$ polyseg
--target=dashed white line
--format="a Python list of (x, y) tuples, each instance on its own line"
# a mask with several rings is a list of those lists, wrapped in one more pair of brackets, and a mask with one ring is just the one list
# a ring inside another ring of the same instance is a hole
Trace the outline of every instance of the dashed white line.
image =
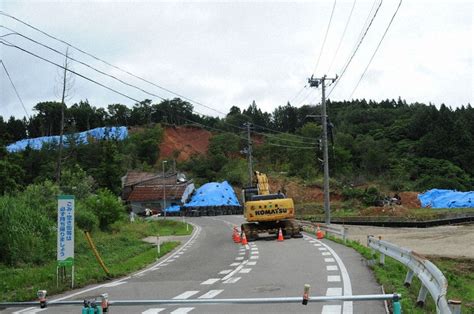
[(321, 244), (316, 243), (312, 245), (316, 246), (314, 247), (321, 247)]
[(241, 277), (232, 277), (230, 278), (225, 281), (223, 282), (227, 284), (230, 283), (234, 283), (241, 279)]
[(174, 299), (187, 299), (192, 296), (200, 292), (198, 291), (187, 291), (173, 298)]
[(228, 266), (232, 266), (231, 267), (240, 265), (240, 263), (238, 262), (236, 262), (231, 264)]
[(327, 271), (337, 271), (338, 269), (337, 265), (327, 265), (326, 267)]
[(221, 274), (225, 275), (231, 272), (233, 270), (231, 269), (226, 269), (228, 270), (224, 270), (220, 272), (218, 273)]
[(257, 259), (260, 257), (257, 255), (254, 255), (250, 256), (250, 259)]
[(151, 308), (153, 309), (149, 309), (141, 313), (144, 314), (155, 314), (159, 313), (164, 310), (166, 309), (164, 308)]
[(251, 266), (257, 265), (255, 264), (258, 262), (254, 261), (250, 261), (246, 263), (246, 265)]
[(341, 281), (341, 277), (338, 275), (331, 275), (327, 277), (327, 281), (330, 282), (339, 282)]
[(328, 263), (333, 262), (335, 262), (334, 258), (325, 258), (324, 261)]
[(209, 291), (203, 295), (198, 298), (200, 299), (208, 299), (213, 298), (224, 291), (225, 290), (211, 290)]
[(326, 292), (326, 296), (342, 296), (342, 288), (328, 288)]
[(239, 273), (248, 273), (253, 269), (249, 268), (245, 268), (241, 269)]
[(323, 257), (324, 256), (328, 256), (332, 254), (329, 252), (322, 252)]
[(251, 250), (254, 251), (258, 251), (258, 248), (256, 247), (252, 247)]
[(219, 278), (212, 278), (210, 279), (209, 279), (201, 283), (201, 285), (209, 285), (213, 284), (221, 279)]
[(341, 305), (324, 305), (322, 309), (322, 314), (340, 314), (341, 312)]
[(193, 310), (195, 308), (193, 307), (188, 307), (184, 308), (179, 308), (171, 312), (171, 314), (185, 314)]
[(246, 254), (245, 251), (243, 252), (239, 252), (239, 255), (245, 255)]
[(323, 247), (319, 247), (318, 250), (321, 251), (327, 251), (327, 248)]
[(245, 258), (243, 257), (236, 257), (235, 260), (240, 261), (238, 260), (242, 260)]
[(104, 285), (103, 287), (113, 287), (123, 284), (128, 283), (125, 281), (121, 281), (123, 282), (115, 282)]

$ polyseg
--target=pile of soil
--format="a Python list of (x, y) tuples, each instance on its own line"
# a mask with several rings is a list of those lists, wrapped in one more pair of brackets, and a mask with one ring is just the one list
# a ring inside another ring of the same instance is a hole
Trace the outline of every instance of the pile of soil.
[(206, 154), (209, 146), (209, 141), (212, 136), (211, 132), (201, 128), (188, 126), (176, 126), (172, 127), (165, 127), (163, 140), (160, 146), (160, 158), (166, 158), (170, 157), (175, 158), (179, 161), (184, 161), (189, 159), (193, 155)]
[(421, 208), (421, 204), (418, 198), (418, 192), (400, 192), (399, 195), (400, 196), (402, 205), (407, 208)]

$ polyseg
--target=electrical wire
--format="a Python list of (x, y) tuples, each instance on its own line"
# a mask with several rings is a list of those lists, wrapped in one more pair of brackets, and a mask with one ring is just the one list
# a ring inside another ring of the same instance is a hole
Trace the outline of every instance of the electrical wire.
[(0, 64), (1, 63), (6, 74), (15, 92), (15, 93), (25, 112), (26, 116), (30, 119), (30, 115), (29, 115), (27, 110), (22, 99), (19, 94), (16, 87), (7, 69), (5, 64), (4, 64), (3, 60), (0, 60)]
[(344, 38), (349, 24), (355, 7), (356, 3), (357, 0), (354, 0), (353, 3), (352, 7), (350, 12), (346, 23), (342, 34), (337, 47), (336, 52), (335, 52), (331, 61), (328, 69), (326, 73), (329, 73), (337, 56), (341, 46), (342, 42)]
[(368, 63), (358, 81), (349, 98), (351, 99), (352, 97), (359, 85), (368, 69), (378, 50), (390, 27), (401, 6), (403, 0), (400, 0), (396, 10), (393, 15), (386, 29), (377, 46)]
[(331, 13), (330, 17), (326, 31), (321, 47), (317, 60), (313, 73), (314, 74), (316, 73), (320, 60), (325, 44), (329, 31), (331, 23), (335, 9), (337, 0), (334, 0), (334, 2)]
[[(112, 64), (81, 49), (65, 41), (47, 33), (32, 25), (22, 20), (4, 12), (0, 10), (0, 15), (8, 17), (16, 21), (37, 31), (50, 38), (60, 42), (86, 55), (111, 67), (135, 78), (158, 88), (176, 96), (186, 100), (194, 104), (201, 106), (225, 116), (228, 115), (227, 114), (216, 109), (201, 103), (190, 98), (175, 92), (169, 89), (159, 85), (144, 78), (136, 75), (130, 72)], [(284, 134), (287, 132), (283, 132), (276, 130), (271, 129), (264, 126), (259, 126), (267, 130), (278, 133)], [(308, 138), (301, 136), (294, 135), (295, 137), (308, 139)], [(240, 126), (230, 125), (234, 127), (238, 128)], [(247, 118), (252, 118), (247, 116)], [(229, 124), (224, 121), (224, 123)]]
[(338, 85), (338, 84), (344, 75), (362, 43), (372, 24), (378, 13), (381, 6), (383, 2), (383, 0), (381, 0), (372, 18), (363, 35), (352, 54), (348, 61), (345, 65), (339, 77), (335, 82), (334, 86), (333, 87), (329, 92), (327, 96), (328, 97), (331, 95), (334, 90)]

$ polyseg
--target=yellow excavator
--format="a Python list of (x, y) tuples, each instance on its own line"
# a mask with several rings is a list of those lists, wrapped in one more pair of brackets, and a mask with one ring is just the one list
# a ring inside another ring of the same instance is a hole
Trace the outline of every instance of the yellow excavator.
[(256, 186), (246, 187), (242, 189), (242, 196), (244, 204), (244, 213), (247, 223), (242, 224), (241, 229), (245, 234), (248, 241), (253, 241), (258, 239), (260, 234), (266, 233), (277, 235), (280, 227), (285, 238), (302, 238), (300, 225), (295, 220), (295, 211), (293, 199), (286, 197), (283, 193), (279, 192), (275, 194), (270, 194), (268, 180), (266, 174), (255, 171), (255, 180)]

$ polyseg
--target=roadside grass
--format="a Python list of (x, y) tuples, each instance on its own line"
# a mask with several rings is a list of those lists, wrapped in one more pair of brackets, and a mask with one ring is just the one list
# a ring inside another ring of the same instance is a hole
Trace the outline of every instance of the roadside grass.
[[(435, 303), (429, 294), (427, 296), (424, 308), (416, 307), (416, 301), (421, 284), (419, 280), (416, 276), (413, 278), (412, 285), (408, 288), (404, 286), (404, 281), (408, 268), (390, 257), (386, 256), (384, 266), (378, 264), (378, 254), (373, 254), (371, 249), (364, 246), (357, 241), (348, 240), (345, 244), (342, 239), (331, 236), (326, 237), (333, 241), (352, 248), (359, 252), (367, 261), (375, 259), (376, 262), (370, 266), (374, 272), (376, 280), (384, 287), (386, 293), (398, 293), (402, 295), (401, 303), (403, 312), (416, 314), (435, 313), (436, 311)], [(443, 273), (448, 281), (448, 292), (447, 299), (462, 300), (462, 313), (474, 313), (474, 260), (470, 259), (459, 259), (443, 257), (434, 257), (432, 256), (427, 258), (436, 265)]]
[[(179, 245), (179, 242), (168, 242), (162, 243), (160, 249), (161, 253), (159, 257), (156, 246), (141, 240), (148, 236), (186, 235), (192, 233), (192, 226), (189, 225), (189, 231), (186, 231), (186, 225), (180, 222), (167, 219), (166, 220), (148, 221), (139, 220), (134, 223), (121, 222), (113, 225), (112, 232), (93, 232), (91, 236), (101, 256), (112, 276), (108, 277), (97, 262), (82, 232), (76, 228), (75, 237), (75, 288), (77, 288), (123, 276), (147, 266)], [(69, 290), (70, 286), (62, 284), (57, 287), (56, 280), (56, 260), (52, 261), (43, 265), (22, 265), (15, 268), (0, 264), (0, 301), (25, 301), (35, 299), (37, 290), (43, 289), (47, 290), (49, 296)], [(55, 252), (50, 253), (55, 257)]]

